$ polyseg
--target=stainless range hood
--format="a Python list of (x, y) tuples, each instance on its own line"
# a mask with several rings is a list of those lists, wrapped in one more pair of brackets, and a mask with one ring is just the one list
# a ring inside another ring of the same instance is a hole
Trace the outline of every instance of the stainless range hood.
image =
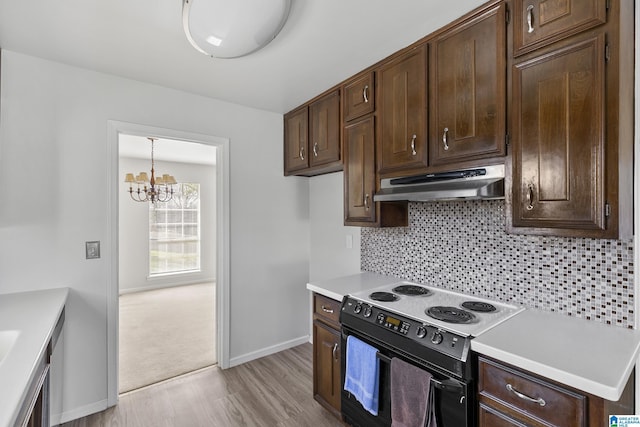
[(388, 178), (381, 181), (380, 191), (374, 195), (374, 201), (440, 201), (486, 199), (504, 199), (504, 186), (505, 170), (504, 165), (492, 165), (478, 168), (433, 173), (396, 178)]

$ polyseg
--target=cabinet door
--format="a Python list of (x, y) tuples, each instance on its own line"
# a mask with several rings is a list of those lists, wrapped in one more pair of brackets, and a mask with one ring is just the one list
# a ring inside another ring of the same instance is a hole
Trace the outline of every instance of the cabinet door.
[(380, 86), (379, 97), (380, 116), (379, 149), (379, 161), (378, 168), (380, 173), (384, 173), (399, 170), (417, 168), (426, 168), (427, 164), (426, 130), (426, 108), (427, 92), (426, 85), (427, 49), (426, 45), (422, 45), (408, 52), (400, 58), (382, 66), (378, 73)]
[(375, 135), (374, 118), (370, 117), (345, 127), (344, 134), (345, 154), (344, 193), (345, 225), (351, 221), (375, 222), (376, 218), (373, 198), (376, 182), (375, 167)]
[(313, 326), (314, 336), (314, 373), (313, 377), (314, 389), (314, 396), (339, 412), (341, 407), (340, 403), (341, 381), (340, 371), (341, 367), (340, 358), (341, 351), (340, 342), (340, 336), (339, 332), (328, 327), (319, 322), (315, 321)]
[(311, 167), (333, 162), (338, 162), (341, 160), (340, 137), (340, 102), (339, 91), (335, 91), (330, 94), (316, 101), (309, 106), (309, 124), (310, 128), (309, 155), (309, 161)]
[(285, 142), (284, 147), (284, 151), (285, 175), (307, 168), (309, 166), (308, 147), (307, 141), (308, 135), (308, 109), (305, 107), (294, 111), (285, 115), (284, 120), (285, 127), (284, 130), (284, 136)]
[(430, 46), (431, 92), (429, 154), (429, 162), (433, 165), (505, 155), (506, 87), (506, 39), (505, 4), (501, 3), (437, 37)]
[(559, 40), (605, 23), (607, 11), (607, 0), (514, 0), (514, 57), (550, 44)]
[(374, 72), (369, 72), (344, 85), (343, 92), (344, 120), (349, 121), (360, 117), (366, 114), (373, 112), (375, 108)]
[(604, 34), (571, 44), (552, 52), (515, 65), (513, 69), (514, 144), (513, 191), (513, 222), (514, 226), (545, 227), (587, 230), (602, 230), (606, 228), (604, 195), (605, 190), (604, 91)]

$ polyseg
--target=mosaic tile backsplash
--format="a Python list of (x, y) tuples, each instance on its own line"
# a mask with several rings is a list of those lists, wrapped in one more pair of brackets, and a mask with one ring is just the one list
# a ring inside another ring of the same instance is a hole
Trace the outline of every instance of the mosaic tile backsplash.
[(513, 235), (505, 232), (505, 201), (467, 201), (457, 202), (409, 203), (409, 227), (380, 229), (361, 228), (361, 270), (401, 277), (406, 280), (437, 286), (471, 294), (542, 309), (628, 328), (634, 326), (633, 241)]

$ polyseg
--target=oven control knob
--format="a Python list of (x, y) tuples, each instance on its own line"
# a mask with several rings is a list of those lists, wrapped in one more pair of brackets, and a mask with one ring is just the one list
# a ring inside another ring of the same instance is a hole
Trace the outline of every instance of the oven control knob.
[(354, 310), (354, 313), (359, 314), (362, 310), (362, 305), (360, 304), (356, 304), (353, 310)]
[(422, 326), (421, 326), (417, 328), (416, 333), (417, 337), (419, 338), (423, 338), (426, 336), (427, 332), (426, 328)]
[(372, 313), (372, 311), (371, 307), (365, 307), (364, 312), (364, 317), (370, 317)]
[(434, 344), (440, 344), (443, 340), (443, 335), (439, 332), (434, 332), (433, 337), (432, 335), (431, 342)]

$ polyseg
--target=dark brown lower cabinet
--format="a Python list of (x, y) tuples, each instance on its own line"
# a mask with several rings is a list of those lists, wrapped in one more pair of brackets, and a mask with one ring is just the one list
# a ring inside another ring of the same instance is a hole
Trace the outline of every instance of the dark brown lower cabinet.
[(341, 385), (341, 340), (339, 320), (340, 302), (314, 293), (313, 330), (313, 391), (314, 399), (339, 418), (341, 409), (340, 399)]
[(478, 363), (479, 427), (510, 427), (514, 426), (567, 427), (596, 427), (608, 425), (608, 415), (617, 415), (632, 414), (634, 406), (634, 382), (635, 374), (631, 374), (621, 397), (617, 402), (612, 402), (508, 365), (485, 357), (479, 357)]
[(325, 406), (329, 405), (332, 411), (339, 411), (340, 407), (340, 332), (326, 326), (319, 322), (314, 323), (314, 356), (316, 362), (314, 376), (314, 394), (317, 400), (324, 400)]

